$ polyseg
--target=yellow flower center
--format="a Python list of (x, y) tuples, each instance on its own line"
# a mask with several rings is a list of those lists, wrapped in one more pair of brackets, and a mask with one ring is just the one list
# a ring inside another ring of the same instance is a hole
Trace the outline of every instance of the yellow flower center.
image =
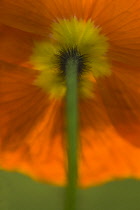
[(59, 20), (59, 22), (52, 24), (52, 32), (49, 39), (44, 40), (43, 42), (39, 42), (35, 45), (31, 59), (31, 63), (34, 65), (35, 69), (41, 70), (38, 77), (35, 82), (36, 85), (40, 87), (45, 91), (49, 93), (51, 97), (59, 98), (64, 96), (66, 92), (65, 73), (65, 69), (68, 58), (73, 58), (77, 60), (78, 66), (78, 87), (80, 96), (88, 97), (92, 97), (93, 95), (94, 84), (96, 80), (96, 78), (110, 74), (110, 66), (106, 54), (108, 49), (108, 45), (107, 40), (105, 36), (100, 34), (100, 29), (94, 26), (93, 22), (89, 21), (85, 22), (84, 20), (77, 20), (75, 17), (70, 20)]

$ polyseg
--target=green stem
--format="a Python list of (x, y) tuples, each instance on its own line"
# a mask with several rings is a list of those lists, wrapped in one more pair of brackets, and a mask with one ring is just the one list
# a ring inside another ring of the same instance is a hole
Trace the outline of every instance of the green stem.
[(66, 68), (66, 83), (67, 87), (66, 102), (66, 106), (67, 128), (68, 152), (67, 150), (68, 158), (68, 185), (66, 191), (66, 205), (65, 209), (68, 210), (76, 210), (76, 206), (77, 182), (77, 156), (78, 128), (78, 102), (77, 83), (77, 77), (78, 71), (77, 73), (78, 65), (77, 60), (73, 58), (72, 58), (68, 60)]

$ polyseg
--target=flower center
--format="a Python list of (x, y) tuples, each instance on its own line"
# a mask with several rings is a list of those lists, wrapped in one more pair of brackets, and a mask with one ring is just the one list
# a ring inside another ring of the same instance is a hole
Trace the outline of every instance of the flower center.
[(83, 71), (86, 70), (88, 65), (86, 61), (86, 55), (82, 55), (78, 50), (77, 47), (75, 47), (73, 48), (63, 49), (56, 55), (57, 59), (58, 68), (62, 73), (63, 76), (65, 76), (66, 72), (66, 67), (68, 60), (72, 59), (73, 60), (77, 61), (78, 67), (78, 76), (82, 75)]
[(80, 96), (89, 97), (93, 97), (94, 84), (97, 77), (106, 76), (110, 74), (110, 66), (106, 55), (108, 48), (107, 38), (100, 33), (100, 29), (94, 26), (93, 22), (89, 21), (85, 22), (84, 20), (77, 20), (75, 17), (70, 20), (60, 20), (56, 23), (53, 23), (52, 26), (51, 34), (49, 34), (49, 38), (41, 42), (36, 43), (31, 58), (31, 62), (34, 66), (34, 68), (40, 70), (40, 73), (38, 77), (35, 82), (36, 85), (40, 87), (45, 91), (49, 93), (51, 97), (59, 98), (64, 96), (66, 92), (66, 83), (65, 79), (66, 67), (67, 61), (71, 58), (77, 61), (78, 67), (78, 87)]

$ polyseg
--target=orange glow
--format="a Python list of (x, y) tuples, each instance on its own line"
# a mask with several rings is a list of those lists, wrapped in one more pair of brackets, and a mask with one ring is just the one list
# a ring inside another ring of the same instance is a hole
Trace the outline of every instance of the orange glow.
[(27, 174), (38, 180), (61, 185), (66, 183), (66, 176), (67, 166), (65, 144), (65, 113), (63, 100), (48, 100), (49, 96), (32, 83), (38, 74), (38, 71), (33, 69), (29, 62), (29, 58), (32, 53), (34, 41), (41, 40), (49, 36), (51, 23), (59, 19), (68, 18), (75, 16), (79, 19), (89, 20), (90, 19), (98, 26), (102, 28), (102, 33), (108, 37), (110, 48), (108, 53), (108, 57), (112, 64), (112, 76), (97, 79), (95, 85), (94, 99), (82, 99), (79, 101), (80, 119), (80, 138), (79, 161), (79, 186), (87, 186), (100, 183), (105, 181), (120, 178), (131, 177), (140, 178), (140, 2), (135, 0), (44, 0), (1, 0), (0, 7), (0, 104), (0, 166), (5, 169), (18, 171)]

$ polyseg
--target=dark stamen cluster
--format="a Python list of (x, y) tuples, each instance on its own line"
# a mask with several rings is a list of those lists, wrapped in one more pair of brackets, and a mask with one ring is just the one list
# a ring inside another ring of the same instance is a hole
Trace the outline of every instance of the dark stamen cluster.
[(59, 65), (59, 68), (62, 74), (65, 75), (66, 73), (66, 66), (69, 59), (73, 59), (77, 61), (78, 65), (78, 75), (80, 76), (84, 70), (85, 71), (87, 68), (87, 60), (86, 55), (84, 55), (80, 54), (80, 53), (77, 48), (78, 47), (72, 47), (74, 48), (63, 49), (60, 51), (58, 52), (60, 53), (56, 55), (57, 61), (57, 68)]

